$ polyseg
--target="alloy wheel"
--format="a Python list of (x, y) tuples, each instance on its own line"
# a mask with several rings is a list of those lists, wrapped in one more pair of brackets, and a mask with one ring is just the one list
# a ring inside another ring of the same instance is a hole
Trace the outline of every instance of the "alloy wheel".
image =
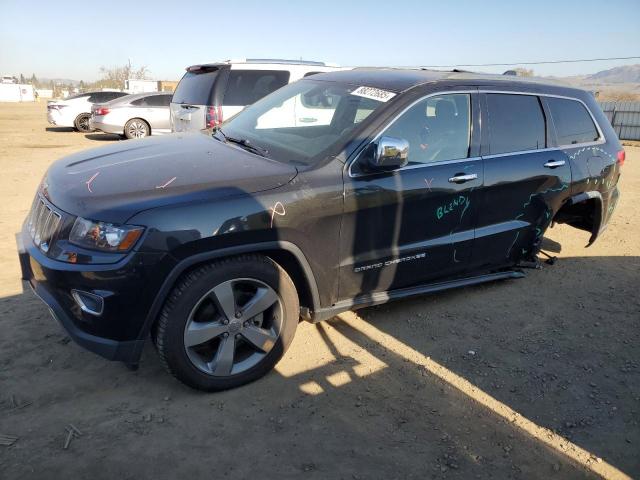
[(128, 128), (128, 132), (130, 137), (137, 138), (142, 138), (147, 136), (147, 132), (146, 125), (141, 121), (134, 121), (129, 123)]
[(281, 299), (272, 287), (259, 280), (248, 278), (242, 278), (223, 282), (210, 290), (199, 300), (191, 311), (184, 330), (184, 345), (188, 358), (194, 366), (206, 374), (218, 377), (234, 375), (245, 371), (257, 365), (273, 348), (280, 335), (283, 315)]

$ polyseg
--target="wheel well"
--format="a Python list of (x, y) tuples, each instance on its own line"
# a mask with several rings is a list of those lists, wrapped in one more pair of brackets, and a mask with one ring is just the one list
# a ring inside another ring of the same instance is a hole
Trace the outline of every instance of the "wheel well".
[(593, 232), (595, 227), (599, 227), (601, 211), (601, 203), (599, 198), (587, 198), (581, 201), (565, 203), (555, 215), (554, 221), (558, 223), (565, 223), (582, 230)]
[(147, 126), (149, 131), (149, 135), (151, 135), (151, 131), (152, 131), (150, 124), (151, 123), (141, 117), (133, 117), (126, 121), (125, 123), (125, 128), (126, 130), (126, 125), (130, 122), (134, 120), (139, 120), (144, 122)]
[[(286, 250), (280, 249), (270, 249), (268, 250), (261, 250), (248, 252), (248, 254), (267, 256), (277, 263), (287, 272), (294, 284), (298, 294), (300, 307), (305, 307), (312, 311), (314, 310), (313, 299), (309, 282), (300, 263), (294, 254)], [(173, 283), (172, 288), (186, 275), (205, 264), (224, 259), (243, 255), (233, 255), (218, 257), (200, 262), (190, 266), (181, 273)]]

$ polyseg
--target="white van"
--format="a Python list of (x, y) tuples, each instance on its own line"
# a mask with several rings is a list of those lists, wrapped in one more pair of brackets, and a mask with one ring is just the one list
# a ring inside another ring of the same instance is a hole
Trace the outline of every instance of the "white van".
[[(172, 132), (180, 132), (214, 128), (249, 105), (287, 84), (317, 73), (340, 70), (340, 67), (322, 62), (262, 59), (247, 59), (243, 60), (228, 60), (223, 62), (190, 66), (176, 88), (170, 107)], [(301, 115), (301, 122), (308, 121), (312, 116)]]

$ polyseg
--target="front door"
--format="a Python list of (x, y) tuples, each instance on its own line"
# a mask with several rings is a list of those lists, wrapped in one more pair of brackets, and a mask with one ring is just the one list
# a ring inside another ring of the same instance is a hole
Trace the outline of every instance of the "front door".
[(420, 284), (455, 275), (466, 269), (471, 255), (479, 190), (483, 180), (482, 162), (479, 157), (478, 112), (476, 95), (471, 93), (450, 93), (429, 96), (415, 103), (383, 129), (376, 138), (382, 136), (403, 139), (409, 142), (409, 164), (403, 168), (390, 172), (370, 172), (366, 167), (368, 148), (364, 149), (345, 175), (345, 210), (342, 224), (339, 298), (343, 299)]

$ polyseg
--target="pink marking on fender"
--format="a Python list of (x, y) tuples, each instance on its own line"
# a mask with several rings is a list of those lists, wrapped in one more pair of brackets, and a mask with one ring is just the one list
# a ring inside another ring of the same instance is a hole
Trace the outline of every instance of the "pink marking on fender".
[(177, 179), (177, 177), (173, 177), (164, 184), (160, 185), (158, 185), (154, 188), (159, 189), (163, 189), (165, 188), (172, 183)]
[(285, 209), (282, 203), (278, 201), (278, 203), (277, 201), (271, 209), (270, 207), (271, 213), (272, 211), (271, 218), (271, 222), (270, 227), (273, 228), (274, 218), (275, 215), (284, 216), (286, 213)]
[(91, 186), (92, 183), (99, 174), (100, 172), (98, 171), (88, 180), (85, 182), (87, 186), (88, 191), (91, 193), (93, 193)]

